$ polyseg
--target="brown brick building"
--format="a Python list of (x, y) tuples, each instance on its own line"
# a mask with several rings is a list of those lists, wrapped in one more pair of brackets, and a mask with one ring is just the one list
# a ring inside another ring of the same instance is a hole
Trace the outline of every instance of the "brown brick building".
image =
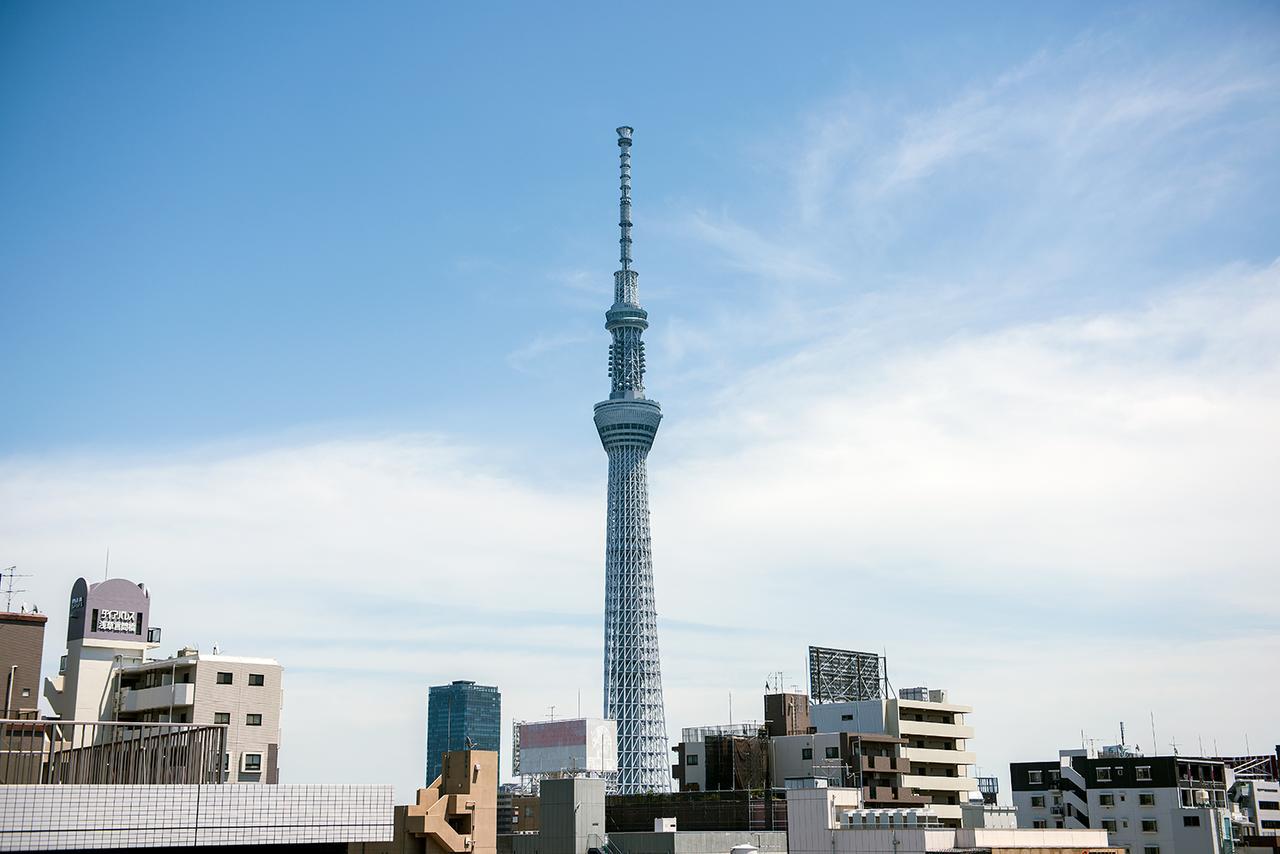
[(11, 612), (0, 612), (0, 688), (3, 692), (4, 718), (23, 716), (34, 717), (38, 708), (44, 634), (47, 616), (39, 613)]

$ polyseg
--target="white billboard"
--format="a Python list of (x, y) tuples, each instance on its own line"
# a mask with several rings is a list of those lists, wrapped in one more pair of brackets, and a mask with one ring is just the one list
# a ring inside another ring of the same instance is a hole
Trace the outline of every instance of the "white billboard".
[(514, 772), (519, 775), (535, 775), (577, 771), (596, 772), (615, 772), (617, 768), (616, 721), (596, 718), (579, 718), (562, 720), (517, 723), (514, 734), (516, 743), (513, 747)]

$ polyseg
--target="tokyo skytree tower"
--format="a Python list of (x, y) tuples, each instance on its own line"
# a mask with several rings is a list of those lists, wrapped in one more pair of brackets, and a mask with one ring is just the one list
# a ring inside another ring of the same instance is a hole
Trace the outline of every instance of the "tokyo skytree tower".
[(662, 416), (659, 404), (644, 397), (644, 347), (641, 337), (648, 325), (647, 314), (638, 304), (637, 273), (631, 269), (630, 127), (617, 128), (621, 177), (620, 220), (621, 269), (615, 272), (614, 303), (606, 313), (606, 329), (613, 335), (609, 351), (610, 399), (595, 405), (593, 418), (609, 461), (607, 506), (604, 671), (604, 717), (616, 720), (618, 743), (618, 793), (629, 794), (670, 790), (670, 769), (659, 655), (651, 549), (646, 459)]

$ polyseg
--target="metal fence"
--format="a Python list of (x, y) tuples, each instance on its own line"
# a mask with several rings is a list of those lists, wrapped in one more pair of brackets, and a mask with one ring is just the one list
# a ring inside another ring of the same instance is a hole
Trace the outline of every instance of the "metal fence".
[(221, 725), (158, 723), (2, 719), (0, 723), (0, 784), (193, 784), (225, 782), (227, 774), (227, 726)]

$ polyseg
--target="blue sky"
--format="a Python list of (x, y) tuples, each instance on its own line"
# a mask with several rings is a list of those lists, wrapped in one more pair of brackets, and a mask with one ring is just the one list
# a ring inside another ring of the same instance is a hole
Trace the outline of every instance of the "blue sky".
[[(979, 754), (986, 771), (1055, 751), (1075, 734), (1153, 711), (1186, 739), (1224, 724), (1208, 697), (1216, 662), (1274, 671), (1277, 631), (1274, 523), (1280, 462), (1280, 273), (1280, 13), (1273, 4), (822, 5), (494, 6), (484, 11), (428, 4), (9, 4), (0, 9), (0, 376), (0, 565), (20, 564), (52, 618), (48, 658), (57, 661), (60, 602), (76, 576), (96, 572), (109, 545), (117, 571), (152, 585), (159, 615), (194, 641), (279, 657), (291, 671), (286, 778), (319, 779), (330, 771), (303, 758), (326, 730), (305, 708), (335, 678), (357, 682), (387, 727), (421, 727), (423, 685), (454, 678), (492, 678), (506, 690), (508, 720), (598, 695), (604, 465), (589, 409), (606, 392), (604, 317), (616, 262), (616, 124), (634, 125), (636, 264), (650, 317), (648, 386), (668, 414), (650, 465), (670, 731), (719, 720), (728, 690), (752, 696), (768, 671), (799, 672), (806, 642), (887, 649), (903, 680), (941, 685), (978, 706)], [(1078, 685), (1043, 688), (1064, 710), (1048, 727), (1027, 727), (1026, 680), (1052, 680), (1093, 651), (1105, 659)], [(349, 768), (349, 776), (413, 784), (421, 756)], [(884, 607), (817, 615), (828, 590), (866, 590)], [(1274, 743), (1265, 715), (1244, 711), (1230, 738)], [(445, 620), (440, 603), (471, 601), (476, 623)], [(1179, 684), (1190, 658), (1210, 662), (1201, 682)]]

